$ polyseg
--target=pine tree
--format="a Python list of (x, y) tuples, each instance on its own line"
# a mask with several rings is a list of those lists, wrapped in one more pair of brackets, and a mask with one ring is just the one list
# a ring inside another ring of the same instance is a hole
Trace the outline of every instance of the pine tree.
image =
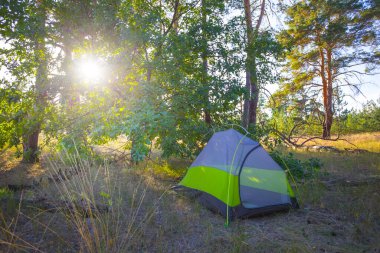
[(289, 48), (288, 59), (288, 69), (293, 77), (282, 86), (283, 91), (295, 93), (307, 91), (312, 96), (322, 97), (324, 114), (322, 138), (330, 138), (334, 114), (333, 101), (338, 88), (344, 86), (351, 86), (358, 90), (358, 84), (346, 77), (354, 77), (358, 74), (364, 74), (353, 67), (367, 63), (368, 71), (372, 70), (379, 62), (379, 34), (374, 28), (376, 17), (375, 13), (376, 3), (371, 1), (349, 0), (350, 1), (310, 0), (308, 1), (299, 1), (287, 9), (287, 22), (288, 28), (282, 33), (281, 38), (282, 43)]

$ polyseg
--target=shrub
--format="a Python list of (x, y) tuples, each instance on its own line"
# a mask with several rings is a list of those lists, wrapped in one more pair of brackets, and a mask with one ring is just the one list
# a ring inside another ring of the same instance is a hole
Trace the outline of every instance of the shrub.
[(270, 154), (273, 159), (287, 172), (291, 174), (295, 179), (306, 179), (315, 177), (318, 175), (323, 164), (319, 159), (315, 158), (310, 158), (306, 161), (302, 161), (296, 158), (293, 153), (289, 152), (288, 154), (284, 154), (278, 151), (272, 151)]

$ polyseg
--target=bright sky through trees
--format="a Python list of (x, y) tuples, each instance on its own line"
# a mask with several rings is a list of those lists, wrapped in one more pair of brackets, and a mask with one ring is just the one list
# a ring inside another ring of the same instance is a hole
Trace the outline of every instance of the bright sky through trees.
[(90, 84), (96, 84), (103, 80), (104, 79), (106, 70), (99, 59), (89, 56), (85, 56), (78, 60), (78, 61), (76, 65), (76, 72), (78, 79)]

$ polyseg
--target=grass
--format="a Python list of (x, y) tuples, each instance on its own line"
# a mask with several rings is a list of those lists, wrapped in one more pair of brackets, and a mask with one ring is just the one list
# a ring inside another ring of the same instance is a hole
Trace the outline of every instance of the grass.
[[(77, 155), (64, 154), (59, 156), (60, 162), (55, 159), (51, 161), (52, 175), (58, 175), (58, 179), (55, 183), (57, 190), (61, 199), (65, 205), (60, 208), (60, 212), (65, 213), (66, 219), (78, 234), (80, 247), (80, 251), (85, 252), (125, 252), (137, 247), (136, 242), (141, 235), (141, 232), (144, 228), (145, 224), (149, 222), (157, 209), (157, 204), (165, 193), (156, 199), (150, 200), (145, 199), (148, 191), (148, 185), (146, 180), (140, 176), (135, 174), (110, 171), (110, 164), (106, 161), (100, 164), (97, 164), (91, 160), (78, 159)], [(67, 169), (62, 171), (62, 166)]]
[[(344, 177), (353, 179), (363, 177), (367, 177), (373, 175), (380, 175), (380, 149), (373, 152), (359, 153), (359, 154), (343, 152), (344, 153), (324, 152), (310, 152), (303, 150), (292, 150), (296, 157), (302, 160), (305, 160), (313, 157), (321, 160), (324, 165), (323, 170), (329, 174), (338, 177)], [(283, 148), (282, 151), (286, 151)]]
[[(362, 136), (355, 135), (347, 138), (357, 144), (367, 142), (371, 147), (357, 146), (373, 151), (366, 153), (333, 153), (323, 152), (313, 153), (302, 150), (292, 150), (297, 158), (303, 160), (313, 157), (323, 160), (322, 175), (298, 183), (298, 197), (301, 203), (301, 209), (249, 219), (234, 221), (229, 228), (224, 228), (224, 218), (205, 209), (194, 199), (169, 190), (184, 174), (190, 161), (174, 160), (149, 160), (134, 167), (108, 159), (101, 162), (90, 159), (78, 159), (74, 156), (66, 154), (57, 155), (43, 161), (43, 175), (39, 185), (22, 192), (23, 198), (34, 200), (42, 197), (51, 200), (56, 206), (54, 211), (18, 202), (10, 209), (4, 207), (10, 202), (3, 199), (19, 198), (20, 191), (12, 192), (5, 188), (0, 188), (3, 221), (0, 225), (0, 252), (26, 252), (30, 251), (53, 252), (368, 252), (379, 250), (380, 246), (377, 239), (380, 229), (380, 187), (375, 183), (365, 183), (366, 179), (380, 175), (380, 161), (377, 153), (380, 149), (368, 139), (370, 135), (366, 134)], [(339, 183), (328, 185), (326, 181), (362, 179), (362, 184), (352, 186)]]
[[(332, 146), (341, 150), (348, 149), (362, 149), (367, 150), (371, 152), (375, 152), (380, 153), (380, 132), (372, 132), (370, 133), (365, 133), (355, 134), (340, 136), (340, 140), (335, 141), (327, 140), (316, 139), (311, 141), (307, 143), (307, 146), (315, 145)], [(307, 139), (301, 139), (297, 142), (300, 143)], [(337, 136), (332, 136), (331, 140), (332, 139), (336, 139)]]

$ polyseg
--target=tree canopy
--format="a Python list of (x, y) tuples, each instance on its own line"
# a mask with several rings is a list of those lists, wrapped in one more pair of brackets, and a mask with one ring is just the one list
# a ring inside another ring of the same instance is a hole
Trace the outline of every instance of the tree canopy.
[[(197, 153), (214, 131), (235, 124), (251, 128), (258, 137), (267, 137), (272, 133), (294, 129), (291, 125), (318, 124), (323, 128), (323, 138), (329, 138), (338, 106), (342, 99), (342, 86), (360, 87), (352, 78), (363, 74), (355, 65), (366, 64), (365, 74), (376, 72), (379, 60), (379, 9), (376, 1), (353, 0), (349, 1), (297, 1), (287, 6), (276, 6), (270, 1), (226, 1), (208, 0), (194, 1), (172, 0), (80, 0), (19, 0), (15, 1), (1, 0), (0, 13), (1, 82), (0, 87), (0, 147), (17, 146), (25, 161), (37, 161), (41, 143), (39, 136), (43, 133), (43, 141), (54, 143), (60, 148), (80, 150), (84, 154), (91, 152), (91, 147), (124, 136), (129, 140), (123, 148), (131, 150), (132, 160), (139, 161), (144, 159), (154, 145), (162, 150), (164, 156), (191, 156)], [(286, 27), (269, 27), (273, 8), (286, 16)], [(271, 97), (266, 86), (278, 83), (281, 88)], [(269, 115), (264, 108), (269, 106), (273, 110)]]

